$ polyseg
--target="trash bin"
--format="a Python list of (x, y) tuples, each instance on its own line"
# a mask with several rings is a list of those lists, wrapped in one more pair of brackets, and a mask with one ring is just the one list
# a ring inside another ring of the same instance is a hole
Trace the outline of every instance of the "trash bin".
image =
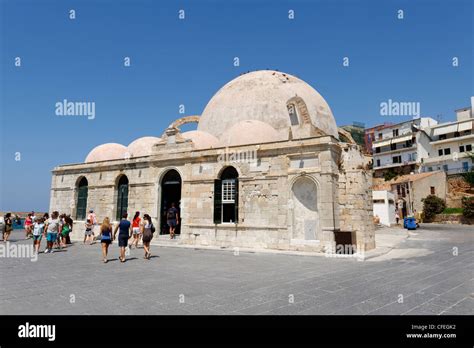
[(417, 226), (415, 217), (405, 217), (404, 220), (404, 228), (408, 229), (409, 230), (416, 230)]

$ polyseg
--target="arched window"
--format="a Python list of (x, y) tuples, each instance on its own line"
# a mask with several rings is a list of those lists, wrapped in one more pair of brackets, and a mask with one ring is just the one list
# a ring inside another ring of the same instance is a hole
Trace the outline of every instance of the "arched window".
[(117, 212), (116, 216), (117, 220), (120, 220), (123, 214), (123, 213), (127, 212), (128, 206), (128, 187), (129, 183), (128, 178), (124, 175), (122, 175), (119, 180), (117, 186)]
[(86, 178), (82, 177), (78, 183), (77, 188), (77, 194), (76, 215), (76, 219), (79, 220), (85, 220), (87, 207), (88, 189), (88, 182)]
[(297, 108), (295, 104), (294, 103), (290, 103), (286, 105), (288, 106), (287, 107), (290, 119), (290, 123), (292, 126), (300, 124), (299, 123), (299, 121), (297, 112)]
[(218, 224), (221, 223), (238, 223), (238, 171), (233, 167), (227, 167), (222, 173), (219, 179), (215, 180), (214, 191), (214, 223)]

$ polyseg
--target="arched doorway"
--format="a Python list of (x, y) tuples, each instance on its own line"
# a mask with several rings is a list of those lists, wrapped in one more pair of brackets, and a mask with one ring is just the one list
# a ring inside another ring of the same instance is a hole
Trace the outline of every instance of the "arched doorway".
[(117, 185), (117, 191), (116, 214), (116, 220), (120, 220), (123, 214), (123, 213), (127, 212), (128, 206), (128, 195), (129, 181), (126, 175), (122, 175), (119, 179)]
[(294, 183), (291, 191), (293, 202), (293, 220), (292, 222), (293, 238), (297, 239), (312, 240), (317, 239), (317, 235), (319, 223), (317, 196), (317, 187), (314, 181), (307, 177), (300, 177)]
[(88, 188), (88, 182), (86, 178), (82, 177), (79, 181), (77, 185), (77, 193), (76, 214), (76, 220), (81, 220), (79, 221), (85, 220), (87, 208)]
[(169, 229), (166, 218), (167, 212), (171, 207), (172, 203), (174, 203), (179, 212), (179, 223), (175, 230), (175, 234), (180, 234), (181, 224), (181, 213), (180, 209), (181, 193), (182, 182), (180, 174), (175, 169), (171, 169), (164, 175), (161, 181), (161, 203), (160, 208), (161, 219), (160, 234), (169, 234)]

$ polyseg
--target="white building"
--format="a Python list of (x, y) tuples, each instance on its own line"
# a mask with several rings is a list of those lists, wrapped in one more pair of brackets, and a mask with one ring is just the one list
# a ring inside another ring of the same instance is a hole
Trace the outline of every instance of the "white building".
[(434, 126), (427, 130), (431, 139), (429, 143), (429, 156), (423, 159), (422, 164), (422, 171), (430, 171), (443, 170), (449, 174), (453, 174), (461, 172), (466, 172), (472, 168), (472, 161), (468, 154), (473, 151), (474, 141), (474, 134), (473, 127), (474, 123), (473, 112), (473, 106), (456, 110), (457, 120), (453, 122), (448, 122)]
[(378, 217), (380, 220), (380, 224), (387, 226), (391, 226), (396, 224), (395, 213), (395, 195), (391, 192), (387, 190), (373, 190), (373, 213), (374, 217)]
[(425, 117), (407, 121), (387, 127), (375, 134), (377, 140), (373, 142), (373, 168), (375, 177), (383, 177), (386, 172), (392, 171), (398, 174), (407, 174), (418, 171), (421, 164), (421, 160), (429, 155), (427, 146), (429, 146), (430, 139), (425, 130), (437, 124), (437, 121), (431, 118)]

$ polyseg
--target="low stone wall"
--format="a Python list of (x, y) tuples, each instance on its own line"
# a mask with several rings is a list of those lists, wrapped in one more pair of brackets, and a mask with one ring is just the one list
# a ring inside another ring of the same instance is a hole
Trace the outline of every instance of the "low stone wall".
[(461, 214), (437, 214), (433, 220), (428, 222), (446, 224), (474, 224), (474, 218), (469, 219), (465, 217)]

